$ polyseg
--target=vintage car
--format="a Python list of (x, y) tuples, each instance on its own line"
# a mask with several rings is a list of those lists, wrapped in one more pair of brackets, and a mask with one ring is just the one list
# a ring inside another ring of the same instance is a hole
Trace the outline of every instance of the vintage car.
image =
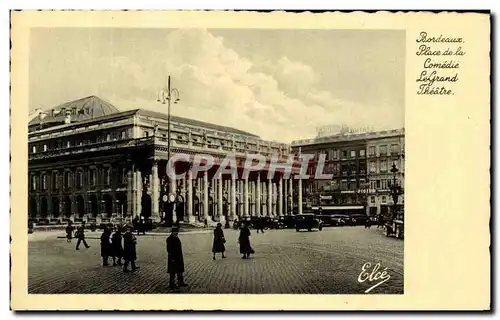
[(279, 223), (282, 229), (283, 228), (294, 228), (295, 226), (295, 220), (294, 216), (288, 215), (290, 216), (284, 216), (279, 218)]
[(366, 221), (368, 218), (368, 216), (364, 214), (353, 214), (351, 215), (352, 225), (356, 226), (357, 225), (365, 225)]
[(317, 229), (321, 231), (323, 227), (321, 220), (317, 218), (317, 216), (311, 213), (312, 214), (299, 214), (295, 216), (295, 228), (298, 233), (301, 229), (307, 229), (308, 231), (312, 231), (312, 229)]

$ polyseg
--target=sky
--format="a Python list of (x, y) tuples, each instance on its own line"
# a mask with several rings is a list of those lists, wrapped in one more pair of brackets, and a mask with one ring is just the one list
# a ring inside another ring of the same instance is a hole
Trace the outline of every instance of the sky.
[(171, 76), (172, 86), (180, 91), (180, 103), (172, 105), (171, 114), (241, 129), (259, 135), (263, 139), (284, 142), (315, 137), (318, 127), (328, 125), (345, 125), (353, 127), (371, 127), (376, 130), (399, 128), (404, 127), (405, 67), (405, 32), (396, 30), (334, 30), (204, 29), (160, 29), (38, 28), (31, 31), (29, 85), (30, 111), (37, 108), (50, 109), (62, 103), (93, 95), (111, 103), (121, 110), (140, 108), (167, 113), (166, 106), (156, 102), (158, 90), (165, 86), (167, 75)]

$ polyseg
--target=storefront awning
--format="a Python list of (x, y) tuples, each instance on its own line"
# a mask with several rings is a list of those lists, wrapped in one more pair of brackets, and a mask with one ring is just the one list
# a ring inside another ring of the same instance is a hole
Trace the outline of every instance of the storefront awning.
[[(357, 210), (364, 209), (364, 207), (362, 206), (321, 206), (321, 209), (324, 210)], [(311, 208), (313, 210), (319, 210), (320, 206), (316, 206)]]

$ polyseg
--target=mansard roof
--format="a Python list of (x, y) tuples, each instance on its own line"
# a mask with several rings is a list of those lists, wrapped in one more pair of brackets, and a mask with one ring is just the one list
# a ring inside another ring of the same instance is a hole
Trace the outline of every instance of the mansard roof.
[[(230, 127), (215, 124), (197, 120), (176, 116), (171, 115), (171, 121), (172, 121), (188, 125), (196, 126), (219, 131), (241, 135), (243, 135), (251, 137), (258, 138), (258, 136), (254, 134), (237, 129)], [(137, 114), (154, 118), (168, 120), (168, 115), (163, 113), (142, 109), (136, 109)]]
[(97, 118), (121, 112), (116, 107), (96, 96), (91, 96), (80, 99), (64, 103), (44, 112), (45, 116), (43, 119), (39, 117), (33, 119), (28, 123), (31, 125), (43, 123), (43, 124), (58, 123), (64, 123), (67, 111), (71, 116), (71, 122), (78, 122)]

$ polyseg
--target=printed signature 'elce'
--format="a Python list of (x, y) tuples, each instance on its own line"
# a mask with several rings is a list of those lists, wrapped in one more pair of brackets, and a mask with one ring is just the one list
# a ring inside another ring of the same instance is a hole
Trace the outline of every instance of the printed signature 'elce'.
[(365, 289), (365, 293), (369, 293), (373, 289), (388, 281), (392, 277), (387, 272), (387, 268), (385, 268), (381, 271), (379, 271), (380, 267), (381, 267), (380, 263), (375, 264), (371, 270), (372, 265), (369, 261), (363, 265), (362, 270), (358, 277), (358, 282), (363, 283), (367, 281), (372, 284), (375, 281), (380, 281), (375, 284), (366, 290)]

